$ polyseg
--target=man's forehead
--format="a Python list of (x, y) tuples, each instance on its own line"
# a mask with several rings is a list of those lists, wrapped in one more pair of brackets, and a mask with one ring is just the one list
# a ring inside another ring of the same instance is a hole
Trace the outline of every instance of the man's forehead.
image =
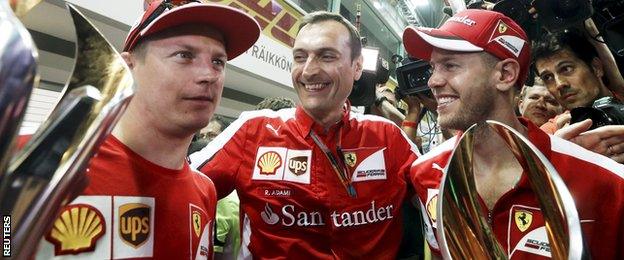
[(483, 52), (460, 52), (442, 49), (438, 48), (434, 48), (431, 54), (430, 62), (440, 62), (450, 60), (454, 60), (468, 58), (474, 56), (478, 56), (478, 55)]
[(568, 48), (564, 48), (564, 49), (557, 51), (550, 55), (542, 58), (537, 59), (535, 62), (536, 68), (540, 71), (545, 71), (551, 69), (551, 67), (556, 67), (560, 66), (565, 63), (569, 63), (573, 62), (573, 63), (581, 61), (578, 57), (573, 51)]

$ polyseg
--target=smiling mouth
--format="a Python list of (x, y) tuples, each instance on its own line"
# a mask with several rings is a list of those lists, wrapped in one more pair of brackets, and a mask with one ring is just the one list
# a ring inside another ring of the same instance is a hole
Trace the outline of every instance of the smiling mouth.
[(302, 83), (302, 84), (307, 91), (314, 92), (320, 91), (330, 86), (330, 83)]
[(438, 107), (443, 107), (448, 105), (452, 103), (457, 100), (459, 99), (455, 97), (437, 97)]

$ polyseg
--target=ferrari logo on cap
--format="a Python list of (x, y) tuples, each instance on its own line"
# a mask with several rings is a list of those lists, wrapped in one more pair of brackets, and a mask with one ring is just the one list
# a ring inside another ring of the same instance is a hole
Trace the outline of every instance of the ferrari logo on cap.
[(528, 211), (524, 210), (517, 210), (514, 215), (515, 222), (519, 230), (522, 232), (526, 231), (530, 226), (532, 222), (532, 213)]
[(500, 22), (498, 26), (498, 29), (499, 33), (503, 34), (504, 33), (506, 32), (507, 28), (508, 28), (506, 24), (502, 22)]
[(354, 167), (357, 162), (357, 157), (355, 153), (353, 152), (348, 152), (344, 154), (345, 163), (350, 167)]

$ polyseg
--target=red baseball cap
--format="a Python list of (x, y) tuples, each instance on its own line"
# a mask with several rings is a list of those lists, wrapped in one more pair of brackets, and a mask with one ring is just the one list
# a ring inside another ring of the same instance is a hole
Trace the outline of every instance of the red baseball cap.
[(460, 52), (474, 52), (485, 51), (501, 59), (511, 58), (517, 60), (520, 65), (520, 72), (517, 86), (522, 86), (528, 75), (530, 60), (530, 43), (526, 34), (522, 28), (510, 18), (498, 12), (478, 9), (467, 9), (456, 14), (450, 18), (438, 29), (408, 26), (403, 33), (403, 43), (409, 55), (413, 57), (429, 61), (433, 47), (446, 50)]
[(159, 0), (151, 2), (136, 24), (131, 28), (125, 41), (123, 51), (128, 51), (135, 47), (138, 42), (143, 38), (147, 36), (182, 24), (195, 23), (206, 24), (222, 33), (225, 41), (225, 47), (228, 58), (230, 60), (240, 55), (252, 46), (258, 40), (260, 33), (260, 27), (257, 21), (243, 11), (225, 5), (209, 4), (193, 2), (177, 6), (173, 6), (168, 0)]

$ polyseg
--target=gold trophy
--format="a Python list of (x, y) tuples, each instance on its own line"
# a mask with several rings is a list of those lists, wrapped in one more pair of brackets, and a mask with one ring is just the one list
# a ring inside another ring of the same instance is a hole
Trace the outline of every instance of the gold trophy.
[(539, 203), (544, 218), (546, 230), (553, 259), (582, 259), (589, 254), (584, 248), (581, 227), (574, 201), (567, 187), (555, 169), (545, 156), (527, 139), (509, 126), (495, 121), (486, 121), (480, 126), (476, 124), (469, 128), (462, 136), (454, 151), (446, 169), (440, 186), (439, 195), (440, 199), (437, 208), (437, 233), (442, 254), (445, 259), (509, 259), (497, 240), (479, 202), (474, 178), (472, 154), (475, 130), (480, 127), (489, 127), (505, 141), (527, 174), (532, 189)]
[(44, 233), (50, 228), (61, 207), (73, 199), (78, 192), (82, 191), (86, 182), (85, 171), (90, 159), (113, 128), (135, 92), (131, 73), (122, 58), (89, 21), (73, 5), (67, 4), (76, 29), (76, 61), (71, 78), (66, 85), (62, 99), (23, 150), (13, 158), (0, 184), (0, 209), (2, 213), (11, 215), (13, 222), (13, 256), (19, 259), (31, 257)]

